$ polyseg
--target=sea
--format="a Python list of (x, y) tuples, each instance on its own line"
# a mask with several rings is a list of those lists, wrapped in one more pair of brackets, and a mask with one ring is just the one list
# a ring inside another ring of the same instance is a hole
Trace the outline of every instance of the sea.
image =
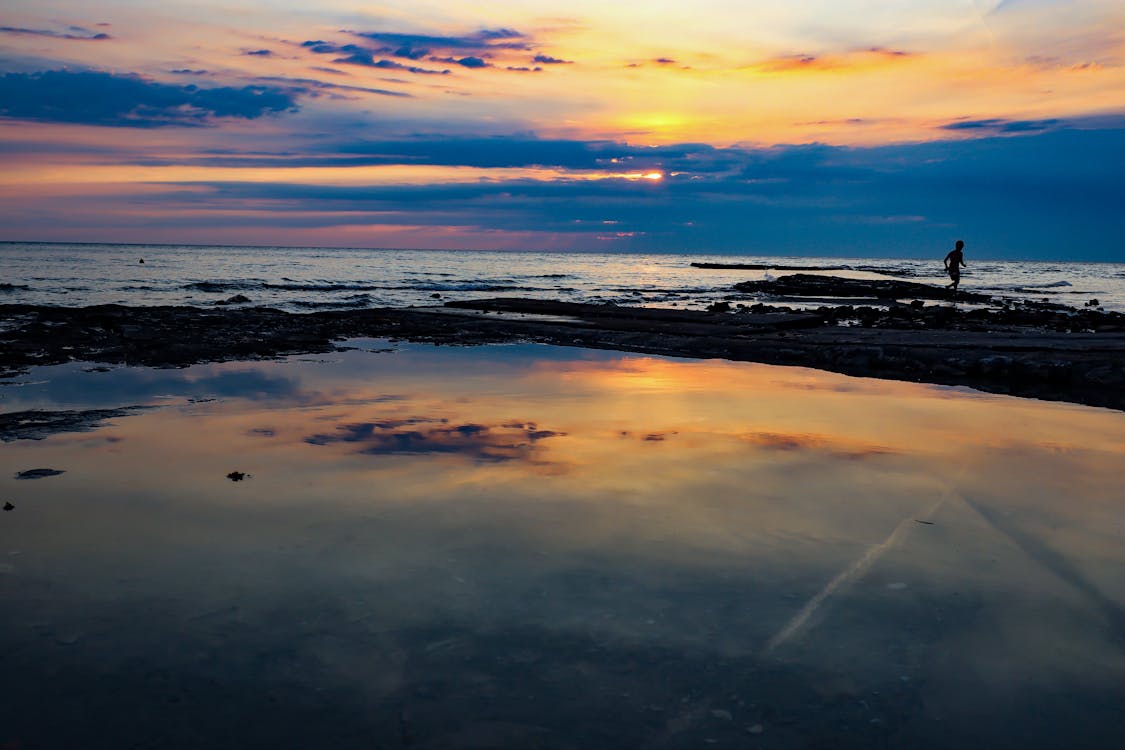
[[(324, 248), (298, 247), (30, 243), (0, 242), (0, 302), (72, 306), (101, 304), (210, 306), (238, 296), (249, 301), (234, 304), (274, 307), (288, 311), (434, 305), (447, 301), (495, 297), (519, 297), (696, 309), (724, 299), (771, 302), (770, 295), (734, 295), (731, 286), (740, 281), (770, 279), (799, 270), (855, 278), (890, 278), (936, 284), (947, 284), (941, 257), (901, 259), (699, 254), (664, 254)], [(1125, 311), (1125, 263), (981, 260), (968, 256), (961, 289), (998, 296)], [(702, 262), (759, 265), (755, 270), (700, 269), (691, 265)]]

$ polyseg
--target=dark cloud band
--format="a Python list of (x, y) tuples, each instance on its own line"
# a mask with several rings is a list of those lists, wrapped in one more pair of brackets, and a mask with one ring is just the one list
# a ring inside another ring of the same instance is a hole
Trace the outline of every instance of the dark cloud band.
[(270, 86), (219, 87), (205, 88), (193, 85), (174, 85), (150, 81), (139, 76), (95, 71), (53, 70), (33, 73), (7, 73), (0, 77), (0, 116), (15, 119), (124, 127), (150, 128), (169, 126), (200, 126), (218, 118), (256, 119), (271, 114), (295, 110), (297, 105), (292, 91)]

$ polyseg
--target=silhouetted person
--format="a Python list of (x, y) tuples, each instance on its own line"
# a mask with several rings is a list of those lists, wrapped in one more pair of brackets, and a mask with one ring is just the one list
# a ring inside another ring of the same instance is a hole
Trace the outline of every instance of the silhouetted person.
[(957, 291), (960, 279), (960, 268), (966, 266), (963, 257), (963, 249), (965, 243), (961, 240), (957, 240), (954, 249), (948, 253), (944, 260), (945, 268), (951, 279), (951, 284), (946, 285), (946, 288), (950, 288), (955, 292)]

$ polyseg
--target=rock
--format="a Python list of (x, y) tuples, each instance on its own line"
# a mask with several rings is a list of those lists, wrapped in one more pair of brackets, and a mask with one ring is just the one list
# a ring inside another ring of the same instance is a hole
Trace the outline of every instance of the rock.
[(9, 511), (14, 510), (15, 506), (10, 502), (5, 502), (3, 506), (3, 510), (5, 511)]
[(441, 299), (442, 295), (439, 293), (434, 292), (429, 296), (432, 298), (437, 299)]
[(235, 482), (242, 481), (248, 476), (244, 472), (236, 471), (232, 471), (226, 475), (228, 479)]
[(932, 285), (888, 279), (866, 280), (808, 274), (791, 274), (771, 280), (743, 282), (735, 285), (734, 289), (741, 292), (761, 292), (778, 295), (814, 297), (873, 297), (879, 299), (897, 299), (904, 298), (958, 300), (987, 302), (992, 298), (982, 294), (960, 291), (955, 295), (948, 289)]
[(64, 432), (88, 432), (103, 426), (107, 420), (129, 415), (146, 408), (141, 406), (133, 406), (117, 409), (99, 409), (80, 411), (57, 411), (33, 410), (0, 414), (0, 441), (7, 442), (18, 440), (39, 440), (53, 434)]
[(222, 306), (236, 304), (243, 304), (251, 301), (249, 298), (241, 294), (237, 294), (225, 300), (221, 300), (214, 302), (215, 305)]
[(993, 356), (984, 357), (978, 360), (978, 364), (980, 372), (985, 375), (1004, 375), (1008, 372), (1012, 365), (1013, 361), (1011, 357), (997, 355)]
[(36, 468), (18, 472), (15, 476), (16, 479), (26, 480), (43, 478), (47, 477), (60, 475), (66, 472), (64, 470), (57, 470), (49, 468)]
[(731, 309), (730, 303), (723, 301), (713, 303), (706, 308), (707, 312), (718, 313), (729, 312)]
[(1101, 304), (1097, 298), (1094, 298), (1085, 303), (1085, 307), (1099, 307)]

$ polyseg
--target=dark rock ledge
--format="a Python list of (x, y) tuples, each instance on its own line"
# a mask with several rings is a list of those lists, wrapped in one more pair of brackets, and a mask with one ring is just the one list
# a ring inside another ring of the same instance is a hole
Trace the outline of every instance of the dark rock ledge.
[(1125, 409), (1125, 315), (1034, 304), (968, 311), (944, 305), (892, 304), (882, 307), (823, 307), (811, 312), (758, 304), (731, 312), (703, 312), (496, 298), (430, 308), (388, 308), (291, 314), (268, 308), (123, 307), (112, 305), (78, 308), (0, 305), (0, 375), (12, 375), (28, 367), (76, 360), (167, 367), (184, 366), (198, 362), (275, 357), (288, 354), (331, 351), (339, 340), (360, 336), (461, 345), (521, 341), (700, 358), (715, 358), (814, 367), (852, 375), (975, 387), (985, 391)]
[(68, 410), (57, 411), (33, 410), (17, 412), (0, 413), (0, 441), (7, 442), (18, 440), (39, 440), (60, 432), (88, 432), (104, 426), (108, 420), (130, 415), (150, 407), (140, 406), (131, 406), (114, 409)]

